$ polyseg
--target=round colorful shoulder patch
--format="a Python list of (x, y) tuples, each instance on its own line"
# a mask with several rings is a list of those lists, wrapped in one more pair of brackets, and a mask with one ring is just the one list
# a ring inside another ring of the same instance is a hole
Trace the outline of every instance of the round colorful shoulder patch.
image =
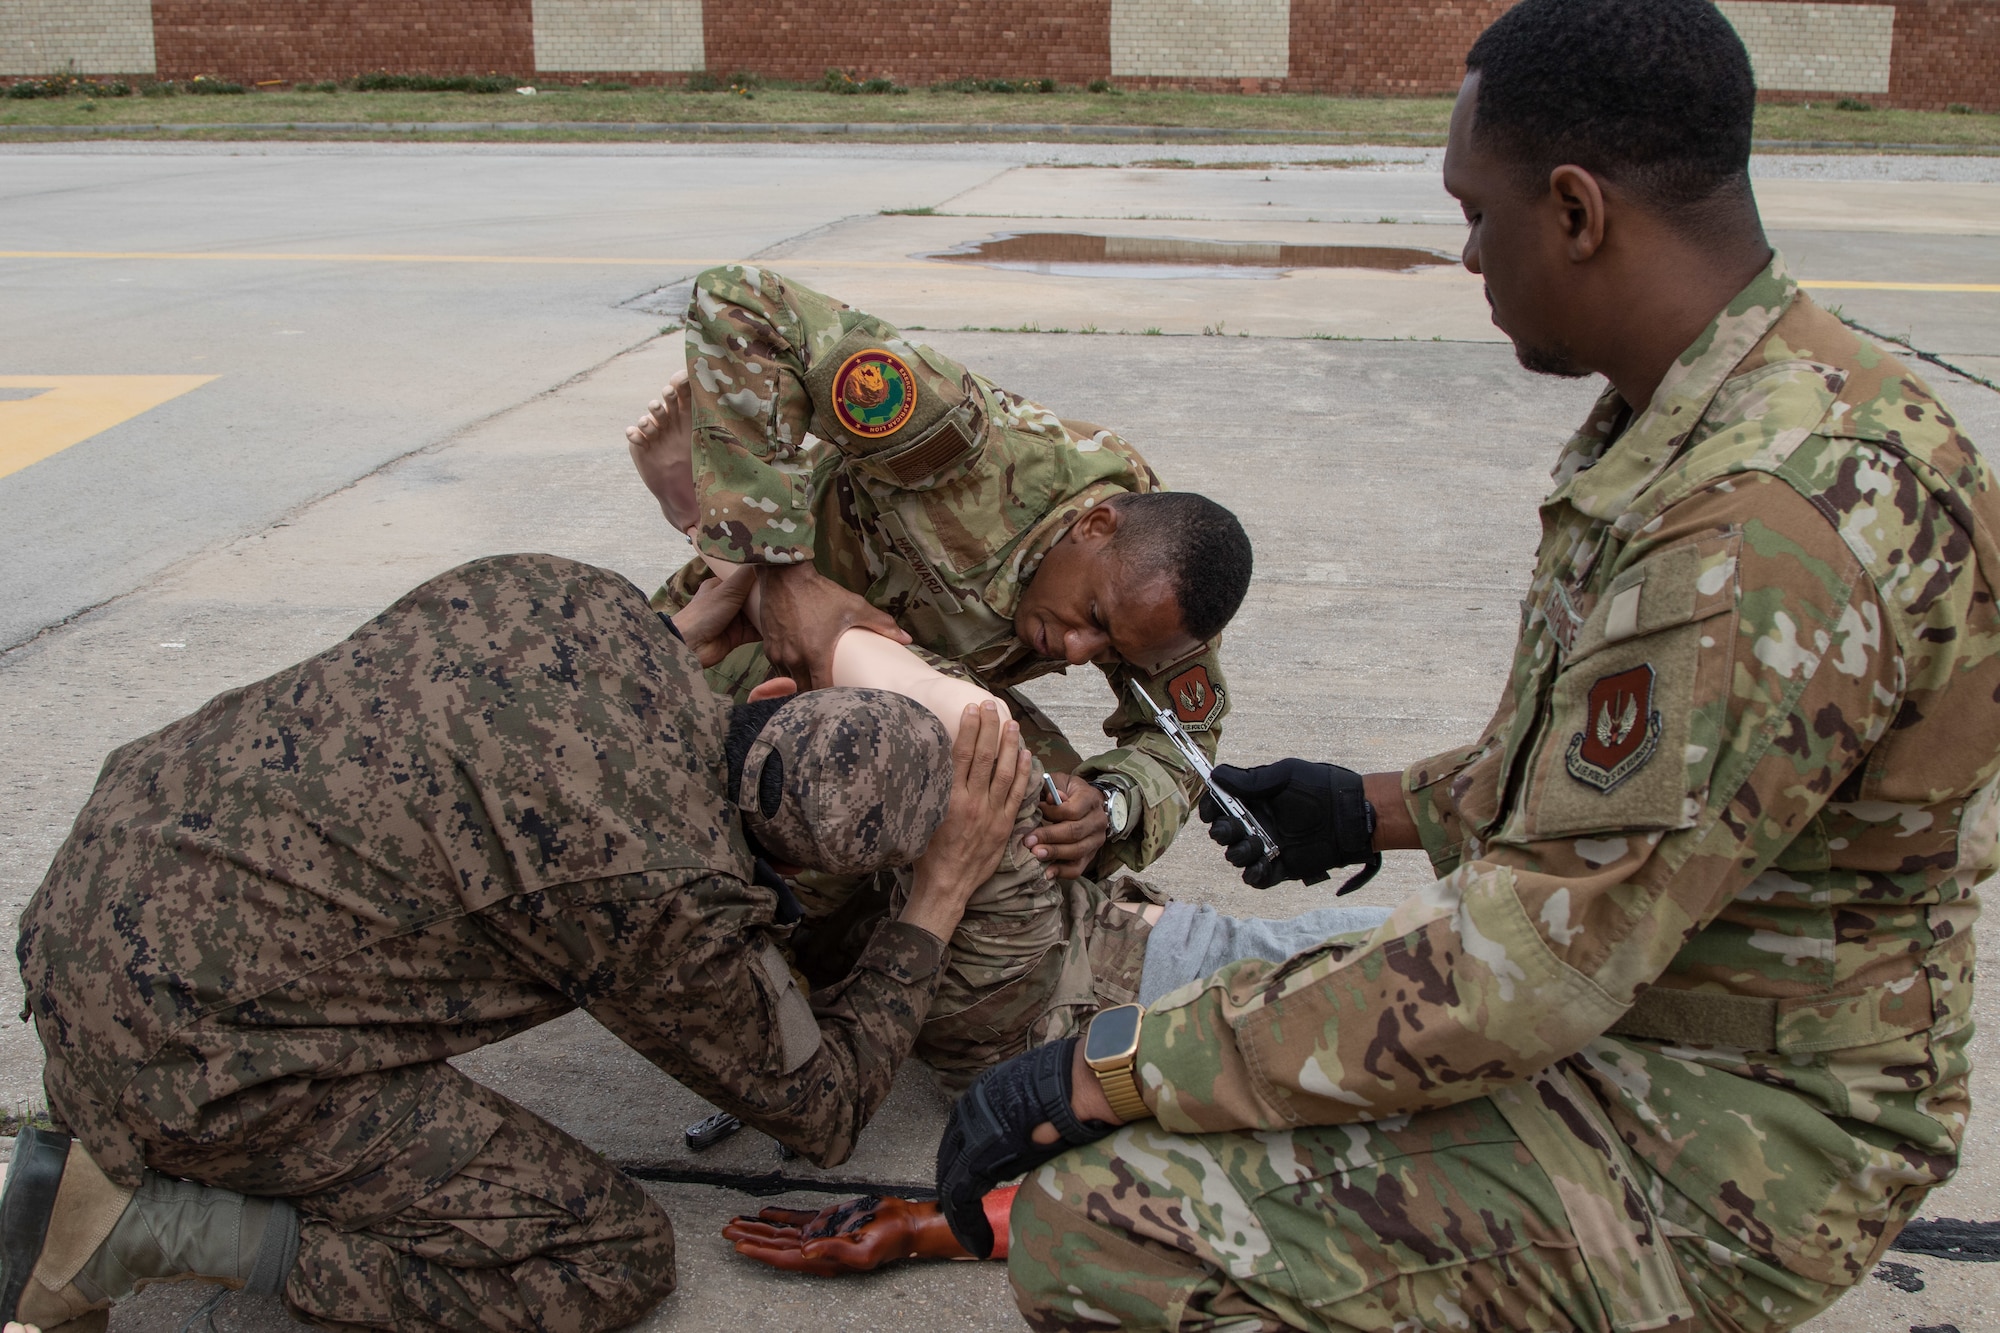
[(856, 435), (870, 439), (888, 436), (905, 426), (915, 409), (917, 393), (916, 378), (905, 361), (885, 349), (869, 348), (850, 356), (835, 374), (831, 389), (831, 407), (841, 426)]

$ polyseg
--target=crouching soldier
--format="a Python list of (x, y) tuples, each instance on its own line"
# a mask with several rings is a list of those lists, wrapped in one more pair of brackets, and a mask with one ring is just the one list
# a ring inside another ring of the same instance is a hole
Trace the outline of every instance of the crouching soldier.
[[(689, 310), (685, 370), (627, 435), (635, 464), (671, 524), (694, 540), (698, 554), (654, 598), (671, 613), (723, 562), (757, 568), (762, 636), (709, 673), (712, 686), (736, 697), (774, 673), (825, 685), (844, 631), (858, 626), (907, 644), (933, 667), (1001, 696), (1060, 795), (1023, 809), (1019, 840), (953, 935), (939, 997), (915, 1049), (954, 1093), (989, 1065), (1077, 1029), (1098, 1007), (1130, 1000), (1149, 923), (1122, 907), (1151, 891), (1119, 873), (1142, 870), (1170, 847), (1201, 788), (1197, 773), (1132, 694), (1134, 684), (1168, 705), (1212, 760), (1230, 702), (1218, 638), (1243, 601), (1252, 572), (1252, 546), (1234, 514), (1197, 493), (1167, 491), (1139, 451), (1111, 429), (1059, 417), (870, 315), (765, 268), (733, 264), (698, 276)], [(807, 975), (839, 975), (887, 900), (883, 878), (810, 876), (800, 888), (806, 920), (792, 946)], [(1020, 688), (1037, 678), (1088, 665), (1102, 672), (1113, 706), (1102, 727), (1113, 748), (1082, 752)]]
[[(626, 1325), (674, 1288), (673, 1229), (657, 1204), (594, 1152), (446, 1063), (580, 1007), (691, 1089), (826, 1166), (846, 1158), (924, 1020), (963, 901), (997, 864), (1031, 765), (997, 711), (960, 719), (957, 744), (921, 706), (882, 691), (830, 690), (732, 705), (706, 688), (701, 670), (741, 640), (743, 580), (714, 583), (669, 622), (619, 575), (548, 556), (508, 556), (470, 563), (415, 590), (338, 645), (116, 751), (22, 919), (17, 956), (43, 1047), (50, 1112), (72, 1134), (23, 1133), (0, 1202), (0, 1319), (102, 1329), (107, 1307), (152, 1280), (193, 1277), (280, 1295), (294, 1314), (325, 1326), (602, 1329)], [(906, 894), (842, 980), (805, 997), (777, 951), (795, 907), (772, 867), (859, 873), (915, 862)]]

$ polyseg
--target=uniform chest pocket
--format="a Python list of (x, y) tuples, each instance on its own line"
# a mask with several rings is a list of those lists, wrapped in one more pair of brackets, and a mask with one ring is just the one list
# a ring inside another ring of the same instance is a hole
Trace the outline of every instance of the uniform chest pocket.
[(1733, 653), (1733, 617), (1739, 598), (1737, 533), (1730, 533), (1654, 553), (1608, 580), (1551, 683), (1501, 840), (1518, 843), (1620, 830), (1664, 830), (1692, 826), (1703, 808)]

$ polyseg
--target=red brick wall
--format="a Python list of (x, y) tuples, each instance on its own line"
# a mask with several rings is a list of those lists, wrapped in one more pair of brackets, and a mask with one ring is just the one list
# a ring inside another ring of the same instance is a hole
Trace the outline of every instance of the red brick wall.
[(1898, 0), (1894, 29), (1890, 90), (1886, 104), (1909, 109), (1941, 110), (1956, 102), (1984, 111), (2000, 111), (2000, 4), (1990, 0)]
[(1080, 84), (1109, 74), (1110, 0), (709, 0), (704, 7), (707, 68), (718, 76), (748, 70), (770, 79), (815, 80), (829, 67), (919, 85), (964, 77), (1051, 77), (1063, 83)]
[(501, 72), (525, 76), (534, 71), (531, 0), (153, 0), (157, 69), (160, 78), (188, 78), (205, 75), (245, 81), (280, 78), (295, 81), (340, 79), (375, 70), (445, 74)]
[[(719, 76), (746, 69), (776, 80), (813, 80), (830, 66), (918, 85), (965, 77), (1047, 77), (1075, 86), (1109, 75), (1110, 0), (709, 0), (705, 7), (706, 67)], [(208, 75), (246, 81), (344, 78), (377, 69), (440, 74), (500, 72), (533, 76), (532, 0), (152, 0), (159, 75), (165, 79)], [(1120, 79), (1126, 87), (1183, 87), (1232, 92), (1295, 91), (1367, 96), (1448, 95), (1460, 81), (1464, 51), (1510, 0), (1292, 0), (1290, 75), (1284, 79)], [(1931, 110), (1958, 104), (2000, 112), (2000, 0), (1889, 0), (1897, 8), (1890, 93), (1864, 95), (1881, 104)], [(602, 72), (597, 76), (646, 83), (678, 82), (678, 74)], [(1838, 94), (1776, 92), (1770, 100), (1812, 100)], [(1879, 0), (1819, 0), (1823, 3), (1883, 3)]]
[(1400, 96), (1454, 93), (1463, 75), (1463, 57), (1480, 32), (1511, 5), (1512, 0), (1292, 0), (1289, 89), (1355, 96)]

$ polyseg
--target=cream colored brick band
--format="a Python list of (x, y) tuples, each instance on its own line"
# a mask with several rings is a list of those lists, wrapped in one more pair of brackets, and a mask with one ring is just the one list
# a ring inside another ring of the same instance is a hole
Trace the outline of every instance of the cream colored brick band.
[(696, 71), (704, 69), (703, 0), (533, 0), (533, 29), (536, 70), (553, 72), (582, 71)]
[(5, 0), (0, 5), (0, 76), (38, 77), (74, 71), (89, 74), (152, 74), (156, 68), (151, 0)]
[(1112, 0), (1110, 26), (1111, 71), (1114, 76), (1241, 77), (1283, 78), (1289, 73), (1290, 0)]
[(1719, 0), (1718, 7), (1734, 26), (1747, 47), (1758, 87), (1772, 90), (1885, 93), (1889, 90), (1895, 9), (1887, 5), (1823, 5), (1735, 0)]

